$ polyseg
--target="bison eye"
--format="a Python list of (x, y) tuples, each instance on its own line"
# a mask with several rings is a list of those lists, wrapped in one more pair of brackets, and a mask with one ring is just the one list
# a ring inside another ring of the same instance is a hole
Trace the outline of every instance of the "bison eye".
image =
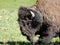
[(30, 18), (33, 16), (29, 15), (27, 17), (28, 19), (32, 19)]

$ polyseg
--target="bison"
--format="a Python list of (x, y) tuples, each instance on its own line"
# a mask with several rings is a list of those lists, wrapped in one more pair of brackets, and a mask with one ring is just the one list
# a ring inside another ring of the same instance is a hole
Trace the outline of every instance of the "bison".
[[(18, 12), (18, 22), (20, 26), (20, 29), (23, 35), (27, 36), (27, 39), (30, 40), (33, 45), (40, 45), (43, 41), (44, 43), (50, 43), (52, 38), (54, 38), (54, 37), (59, 36), (60, 37), (59, 34), (60, 34), (60, 21), (59, 20), (60, 20), (60, 0), (37, 0), (35, 5), (31, 7), (20, 7)], [(35, 35), (39, 34), (40, 36), (38, 42), (36, 44), (34, 43), (34, 39), (33, 39)], [(38, 43), (38, 44), (37, 44)]]

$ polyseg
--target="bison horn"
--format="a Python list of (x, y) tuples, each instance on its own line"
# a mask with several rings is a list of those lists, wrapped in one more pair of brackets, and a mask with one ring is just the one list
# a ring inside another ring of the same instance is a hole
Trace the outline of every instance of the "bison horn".
[(36, 17), (35, 16), (34, 12), (30, 11), (30, 12), (32, 15), (32, 17)]

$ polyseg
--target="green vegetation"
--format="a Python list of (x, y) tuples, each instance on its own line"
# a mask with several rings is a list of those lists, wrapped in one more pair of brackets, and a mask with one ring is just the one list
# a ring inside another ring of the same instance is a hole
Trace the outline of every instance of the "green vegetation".
[(19, 45), (29, 45), (29, 42), (24, 35), (23, 37), (20, 31), (19, 26), (17, 20), (18, 15), (17, 17), (18, 9), (20, 6), (30, 6), (34, 4), (36, 0), (0, 0), (0, 44), (3, 45), (1, 44), (10, 45), (8, 44), (12, 45), (16, 45), (14, 44)]
[(34, 4), (35, 0), (0, 0), (0, 42), (6, 42), (11, 41), (16, 42), (20, 41), (23, 42), (21, 41), (27, 42), (28, 42), (28, 41), (24, 35), (23, 37), (20, 31), (19, 26), (17, 20), (18, 15), (17, 17), (18, 8), (21, 6), (30, 6)]
[(17, 9), (21, 6), (30, 6), (34, 4), (36, 0), (0, 0), (0, 9), (4, 8), (7, 9)]

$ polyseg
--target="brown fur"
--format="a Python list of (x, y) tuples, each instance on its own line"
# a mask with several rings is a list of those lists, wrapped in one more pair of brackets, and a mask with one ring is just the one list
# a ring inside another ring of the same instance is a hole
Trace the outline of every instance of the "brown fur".
[(59, 22), (60, 18), (60, 0), (37, 0), (36, 6), (40, 11), (42, 14), (43, 16), (44, 14), (44, 16), (47, 20), (47, 22), (51, 22), (52, 23), (60, 28), (60, 20)]
[[(48, 27), (48, 30), (45, 33), (47, 33), (48, 32), (48, 36), (46, 36), (46, 37), (42, 36), (41, 34), (45, 35), (43, 33), (40, 33), (41, 36), (43, 37), (40, 37), (40, 38), (43, 38), (42, 40), (38, 40), (43, 42), (49, 42), (51, 39), (49, 39), (49, 37), (53, 38), (56, 35), (56, 33), (59, 33), (58, 35), (60, 37), (60, 35), (59, 34), (60, 34), (60, 0), (37, 0), (37, 1), (35, 5), (37, 9), (39, 9), (39, 10), (44, 17), (44, 21), (47, 22), (48, 24), (52, 26)], [(53, 35), (53, 37), (51, 37)], [(45, 29), (42, 29), (45, 30)], [(43, 28), (45, 28), (43, 27)], [(40, 30), (41, 31), (41, 30)], [(44, 37), (44, 38), (43, 38)], [(40, 43), (40, 42), (39, 42)]]

